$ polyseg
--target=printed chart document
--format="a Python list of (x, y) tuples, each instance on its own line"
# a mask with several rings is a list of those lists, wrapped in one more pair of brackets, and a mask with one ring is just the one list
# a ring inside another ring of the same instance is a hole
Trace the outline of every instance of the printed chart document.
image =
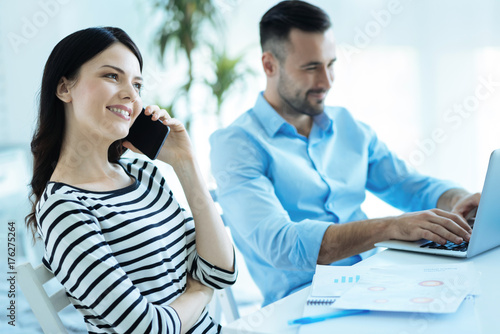
[(307, 302), (311, 305), (317, 305), (332, 304), (344, 293), (360, 281), (362, 275), (370, 269), (368, 268), (358, 268), (350, 266), (339, 266), (317, 265), (315, 274), (313, 278), (313, 282), (311, 292)]
[[(368, 309), (368, 313), (333, 319), (300, 326), (298, 334), (339, 332), (365, 333), (368, 327), (371, 333), (422, 333), (428, 330), (458, 333), (478, 333), (478, 324), (475, 312), (474, 287), (478, 275), (473, 266), (462, 263), (450, 265), (417, 265), (378, 268), (327, 266), (317, 265), (310, 295), (304, 308), (303, 316), (316, 316), (346, 309)], [(371, 298), (370, 292), (377, 294), (375, 299)]]
[(472, 293), (478, 279), (478, 275), (471, 264), (455, 264), (453, 265), (419, 265), (384, 268), (373, 268), (365, 275), (335, 303), (335, 307), (347, 309), (365, 309), (383, 311), (420, 312), (427, 313), (454, 313), (468, 294)]

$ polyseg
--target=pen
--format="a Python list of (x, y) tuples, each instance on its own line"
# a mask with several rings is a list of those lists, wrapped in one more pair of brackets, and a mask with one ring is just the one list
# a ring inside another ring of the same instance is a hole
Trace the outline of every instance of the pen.
[(293, 320), (289, 320), (288, 323), (290, 325), (301, 325), (314, 323), (319, 322), (330, 319), (342, 317), (359, 314), (367, 313), (370, 311), (368, 310), (343, 310), (341, 311), (337, 311), (330, 313), (325, 314), (316, 316), (305, 317)]

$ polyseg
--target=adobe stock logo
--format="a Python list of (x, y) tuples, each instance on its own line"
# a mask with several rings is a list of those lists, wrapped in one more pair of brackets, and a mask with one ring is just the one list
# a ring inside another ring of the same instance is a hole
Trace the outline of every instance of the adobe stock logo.
[(21, 27), (19, 33), (13, 32), (9, 32), (7, 35), (8, 40), (15, 53), (17, 54), (22, 46), (28, 44), (28, 42), (36, 37), (41, 29), (49, 23), (50, 19), (55, 17), (60, 12), (61, 6), (70, 2), (70, 0), (40, 0), (38, 2), (39, 10), (34, 13), (30, 18), (23, 16), (20, 21), (21, 23)]

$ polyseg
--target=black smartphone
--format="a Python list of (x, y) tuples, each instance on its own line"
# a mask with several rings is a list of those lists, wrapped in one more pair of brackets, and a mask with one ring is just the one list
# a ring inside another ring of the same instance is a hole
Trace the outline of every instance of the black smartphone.
[(153, 121), (150, 114), (149, 116), (144, 113), (145, 109), (143, 108), (131, 127), (128, 136), (124, 139), (129, 141), (144, 154), (152, 160), (156, 159), (170, 131), (170, 128), (159, 121)]

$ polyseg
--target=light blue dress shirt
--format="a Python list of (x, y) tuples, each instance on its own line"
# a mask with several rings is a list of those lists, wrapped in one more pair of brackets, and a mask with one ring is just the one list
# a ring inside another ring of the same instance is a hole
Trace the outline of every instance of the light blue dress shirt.
[[(367, 190), (392, 205), (404, 211), (415, 211), (435, 208), (440, 195), (456, 184), (421, 175), (411, 169), (382, 143), (370, 127), (354, 119), (346, 109), (339, 107), (326, 107), (324, 113), (314, 117), (312, 129), (308, 138), (300, 134), (270, 106), (261, 93), (254, 106), (227, 128), (217, 131), (210, 137), (212, 170), (218, 186), (218, 200), (223, 210), (224, 218), (230, 229), (236, 245), (243, 254), (250, 273), (263, 294), (265, 305), (284, 297), (312, 281), (323, 236), (329, 225), (367, 219), (361, 208)], [(374, 250), (333, 263), (335, 265), (351, 265), (373, 254)]]

